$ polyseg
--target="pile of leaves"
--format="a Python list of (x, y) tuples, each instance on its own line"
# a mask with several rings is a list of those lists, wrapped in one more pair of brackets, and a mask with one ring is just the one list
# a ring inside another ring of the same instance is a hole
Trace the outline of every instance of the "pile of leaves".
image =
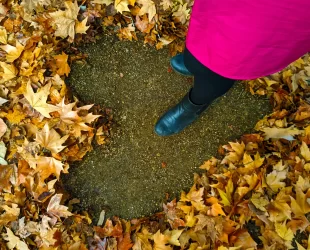
[(82, 104), (69, 91), (63, 79), (69, 74), (72, 61), (86, 58), (75, 46), (87, 41), (93, 42), (101, 31), (117, 34), (120, 39), (137, 39), (138, 35), (146, 43), (161, 48), (168, 45), (172, 54), (182, 51), (192, 2), (179, 0), (83, 0), (79, 1), (41, 0), (7, 0), (0, 3), (0, 193), (0, 249), (132, 249), (232, 249), (310, 249), (309, 231), (310, 193), (309, 173), (310, 169), (310, 113), (308, 77), (310, 73), (310, 59), (307, 54), (278, 74), (244, 83), (252, 94), (269, 95), (274, 111), (256, 124), (257, 133), (242, 136), (240, 140), (220, 147), (221, 159), (211, 158), (200, 167), (207, 171), (201, 175), (195, 175), (193, 188), (187, 193), (182, 192), (180, 199), (164, 204), (163, 211), (152, 216), (128, 221), (117, 218), (107, 219), (104, 225), (102, 215), (97, 226), (93, 226), (87, 213), (79, 214), (72, 212), (72, 206), (77, 201), (64, 199), (59, 190), (59, 178), (62, 173), (67, 173), (71, 162), (81, 160), (86, 153), (92, 149), (92, 141), (102, 146), (109, 139), (112, 115), (109, 111), (96, 106)]

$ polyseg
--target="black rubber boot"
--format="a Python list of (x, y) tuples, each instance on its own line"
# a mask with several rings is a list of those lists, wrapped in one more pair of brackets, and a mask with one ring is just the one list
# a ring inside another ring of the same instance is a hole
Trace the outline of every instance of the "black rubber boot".
[(154, 130), (157, 135), (162, 136), (167, 136), (175, 134), (180, 132), (189, 125), (196, 120), (199, 116), (209, 105), (197, 105), (191, 102), (190, 97), (189, 99), (191, 89), (182, 100), (175, 106), (166, 112), (157, 122)]
[(178, 54), (170, 59), (170, 64), (174, 71), (182, 75), (187, 76), (193, 76), (193, 75), (186, 67), (184, 63), (184, 54)]

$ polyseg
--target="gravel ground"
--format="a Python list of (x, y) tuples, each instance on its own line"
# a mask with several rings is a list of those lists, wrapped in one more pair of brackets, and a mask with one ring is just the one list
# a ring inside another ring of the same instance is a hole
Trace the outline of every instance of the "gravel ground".
[(76, 64), (72, 66), (72, 72), (68, 82), (76, 95), (84, 102), (100, 104), (113, 109), (119, 132), (113, 138), (111, 144), (105, 147), (98, 147), (86, 156), (84, 160), (75, 166), (70, 168), (70, 173), (62, 178), (66, 188), (73, 196), (81, 200), (80, 208), (88, 210), (97, 219), (101, 210), (105, 209), (108, 216), (116, 215), (125, 218), (131, 218), (149, 215), (161, 209), (167, 192), (171, 198), (178, 196), (181, 190), (187, 190), (192, 186), (193, 173), (199, 172), (199, 166), (206, 160), (217, 153), (219, 145), (235, 139), (246, 133), (251, 132), (257, 121), (270, 112), (268, 100), (251, 96), (241, 84), (237, 84), (215, 104), (210, 107), (199, 120), (180, 134), (169, 137), (159, 137), (153, 131), (153, 127), (160, 115), (182, 98), (192, 85), (192, 79), (177, 75), (169, 70), (169, 57), (167, 49), (158, 51), (139, 42), (122, 42), (113, 37), (105, 36), (99, 41), (84, 48), (84, 52), (89, 54), (88, 63), (84, 65)]

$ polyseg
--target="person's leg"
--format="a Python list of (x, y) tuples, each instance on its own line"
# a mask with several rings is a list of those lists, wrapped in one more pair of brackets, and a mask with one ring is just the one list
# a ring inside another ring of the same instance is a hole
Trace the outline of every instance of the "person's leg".
[(235, 80), (224, 77), (214, 72), (206, 67), (197, 60), (189, 51), (190, 50), (185, 49), (184, 54), (184, 64), (189, 71), (194, 75), (194, 86), (190, 94), (190, 98), (192, 102), (199, 105), (202, 104), (208, 104), (212, 103), (212, 101), (226, 93), (234, 84)]
[(194, 86), (178, 104), (163, 115), (158, 121), (155, 126), (155, 131), (158, 135), (165, 136), (178, 133), (197, 119), (202, 112), (216, 99), (226, 93), (234, 84), (235, 80), (226, 78), (219, 75), (209, 69), (203, 65), (194, 57), (191, 54), (188, 50), (185, 50), (184, 55), (184, 63), (190, 72), (194, 74)]
[(211, 104), (214, 100), (223, 95), (234, 85), (235, 81), (236, 80), (226, 78), (219, 75), (209, 70), (204, 74), (194, 75), (194, 85), (192, 90), (190, 94), (190, 99), (193, 103), (198, 105), (207, 104)]

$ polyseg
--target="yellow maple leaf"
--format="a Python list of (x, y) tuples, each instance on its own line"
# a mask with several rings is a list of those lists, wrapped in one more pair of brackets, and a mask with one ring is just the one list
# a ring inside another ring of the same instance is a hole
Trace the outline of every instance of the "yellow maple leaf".
[(2, 205), (1, 208), (2, 211), (0, 212), (2, 213), (0, 216), (0, 226), (3, 226), (8, 224), (9, 223), (17, 220), (20, 214), (20, 209), (17, 204), (13, 203), (10, 206), (6, 205)]
[(134, 235), (135, 241), (135, 243), (133, 247), (134, 250), (144, 249), (147, 250), (153, 250), (152, 246), (149, 240), (150, 239), (152, 238), (152, 235), (145, 226), (144, 228), (143, 226), (142, 230), (141, 230)]
[(78, 22), (78, 20), (75, 25), (75, 30), (76, 34), (86, 34), (86, 32), (90, 26), (86, 26), (86, 25), (88, 18), (87, 16), (82, 22)]
[(178, 240), (180, 236), (184, 230), (185, 229), (179, 230), (175, 230), (169, 231), (169, 229), (168, 229), (164, 231), (164, 235), (168, 236), (169, 237), (168, 239), (168, 243), (176, 246), (180, 246), (180, 244), (179, 240)]
[(187, 10), (187, 3), (182, 4), (184, 5), (181, 4), (179, 5), (177, 10), (173, 13), (173, 15), (177, 20), (183, 24), (185, 24), (188, 19), (190, 14), (189, 14), (191, 9), (189, 7)]
[(18, 73), (18, 71), (13, 64), (8, 64), (4, 62), (0, 62), (0, 66), (2, 67), (4, 72), (0, 72), (0, 78), (1, 76), (0, 83), (3, 83), (12, 79), (16, 77)]
[(297, 247), (298, 250), (307, 250), (305, 248), (296, 241)]
[(159, 232), (161, 231), (159, 230), (153, 235), (154, 245), (154, 250), (172, 250), (172, 247), (165, 244), (169, 243), (168, 242), (170, 238), (170, 237)]
[(118, 12), (122, 13), (122, 12), (126, 11), (130, 12), (130, 9), (128, 8), (129, 2), (128, 0), (115, 0), (114, 5), (114, 6), (117, 11)]
[(22, 45), (17, 41), (16, 42), (16, 47), (12, 46), (8, 44), (0, 46), (0, 48), (7, 52), (6, 59), (7, 62), (12, 62), (18, 58), (19, 58), (24, 49), (24, 46)]
[(232, 162), (233, 163), (237, 163), (242, 159), (244, 152), (245, 148), (245, 144), (243, 142), (239, 143), (238, 142), (234, 143), (235, 142), (229, 142), (230, 146), (230, 148), (226, 146), (223, 146), (225, 149), (230, 151), (224, 158), (221, 163), (223, 164)]
[(288, 128), (278, 128), (272, 127), (274, 128), (265, 128), (261, 129), (265, 134), (265, 135), (264, 139), (267, 140), (271, 138), (282, 138), (288, 140), (294, 140), (294, 136), (297, 135), (302, 134), (303, 132), (303, 131), (292, 127)]
[(53, 19), (53, 21), (56, 25), (56, 29), (55, 36), (60, 36), (58, 37), (66, 38), (68, 35), (73, 41), (75, 34), (75, 24), (79, 10), (79, 8), (76, 0), (73, 4), (71, 1), (65, 1), (64, 5), (65, 5), (66, 9), (65, 11), (59, 10), (55, 12), (49, 14)]
[(266, 198), (261, 196), (262, 195), (258, 193), (254, 193), (251, 198), (250, 200), (256, 208), (260, 210), (265, 212), (267, 211), (265, 207), (265, 206), (269, 204), (269, 202)]
[(226, 216), (225, 212), (222, 210), (222, 206), (218, 203), (214, 203), (213, 205), (212, 203), (210, 210), (208, 210), (207, 214), (213, 216), (217, 216), (221, 215)]
[(222, 198), (221, 203), (225, 206), (230, 206), (231, 204), (231, 197), (229, 197), (229, 194), (218, 188), (219, 189), (217, 189), (219, 193), (221, 198)]
[(2, 234), (4, 240), (9, 241), (7, 242), (7, 246), (9, 249), (13, 249), (15, 248), (19, 250), (27, 250), (29, 249), (26, 243), (19, 238), (20, 237), (15, 236), (13, 232), (8, 228), (6, 227), (7, 232)]
[(189, 213), (185, 215), (186, 225), (188, 227), (193, 227), (196, 223), (197, 219), (194, 214), (194, 207), (191, 207), (191, 209)]
[(132, 41), (132, 39), (133, 39), (137, 40), (136, 39), (134, 31), (135, 31), (135, 27), (130, 24), (128, 26), (120, 29), (119, 29), (118, 33), (119, 32), (118, 36), (120, 40), (124, 39), (128, 39), (128, 40)]
[(303, 141), (302, 140), (302, 144), (300, 148), (300, 152), (302, 156), (306, 161), (310, 161), (310, 152), (309, 148), (305, 142)]
[(155, 3), (151, 0), (137, 0), (137, 3), (142, 5), (142, 7), (139, 12), (138, 15), (141, 16), (145, 14), (148, 14), (149, 22), (151, 22), (151, 21), (156, 14), (156, 10)]
[(107, 6), (114, 2), (113, 0), (93, 0), (92, 3), (99, 4), (106, 4)]
[(63, 52), (62, 53), (61, 55), (55, 55), (54, 58), (56, 61), (56, 65), (58, 68), (56, 73), (60, 75), (60, 76), (64, 75), (68, 76), (70, 72), (71, 71), (67, 61), (68, 61), (68, 55)]
[(0, 43), (7, 44), (7, 33), (5, 28), (4, 27), (0, 27)]
[(44, 180), (53, 174), (59, 179), (60, 173), (60, 172), (64, 170), (63, 168), (63, 164), (62, 162), (57, 160), (53, 157), (38, 156), (36, 159), (37, 169), (36, 167), (36, 172), (38, 172), (43, 180)]
[(11, 110), (9, 110), (7, 115), (6, 116), (6, 117), (11, 124), (19, 124), (26, 116), (25, 112), (23, 112), (22, 108), (18, 105), (14, 105), (13, 107), (13, 111)]
[(58, 106), (59, 108), (58, 112), (62, 121), (68, 124), (72, 124), (78, 121), (81, 121), (81, 119), (78, 115), (76, 110), (71, 110), (75, 107), (76, 103), (76, 102), (65, 104), (65, 98), (63, 98), (61, 103), (57, 104), (57, 108)]
[(292, 211), (291, 208), (286, 201), (286, 197), (285, 199), (282, 199), (279, 195), (281, 192), (281, 190), (276, 199), (276, 200), (270, 203), (270, 207), (268, 209), (268, 213), (270, 214), (269, 219), (274, 222), (281, 222), (287, 219), (291, 219), (291, 215)]
[(52, 117), (48, 114), (51, 112), (58, 111), (60, 108), (56, 106), (52, 105), (46, 103), (51, 85), (51, 83), (46, 84), (45, 86), (41, 88), (35, 94), (31, 86), (30, 82), (27, 83), (26, 93), (24, 93), (24, 96), (33, 108), (43, 115), (45, 117), (50, 118)]
[(285, 220), (283, 223), (275, 223), (275, 230), (280, 237), (286, 241), (292, 241), (294, 237), (293, 231), (289, 228), (287, 228)]
[(285, 179), (286, 179), (287, 172), (285, 171), (279, 171), (273, 170), (271, 173), (266, 176), (266, 182), (269, 187), (275, 192), (276, 192), (281, 188), (285, 187), (285, 182), (282, 181)]
[(62, 144), (66, 141), (69, 136), (70, 135), (68, 135), (61, 137), (54, 129), (50, 129), (48, 125), (48, 123), (46, 123), (44, 127), (40, 132), (36, 133), (36, 142), (37, 142), (43, 147), (49, 150), (53, 153), (57, 153), (63, 150), (66, 146), (62, 146)]
[(305, 133), (306, 136), (310, 136), (310, 125), (308, 126), (304, 129)]
[(38, 156), (36, 159), (36, 163), (37, 167), (36, 168), (36, 172), (39, 173), (40, 176), (42, 181), (44, 180), (53, 174), (59, 179), (61, 171), (63, 171), (63, 163), (60, 161), (52, 157)]
[[(215, 224), (215, 223), (214, 219), (210, 216), (209, 216), (201, 213), (196, 216), (196, 217), (198, 220), (197, 224), (195, 226), (194, 232), (202, 230), (206, 227), (209, 228), (214, 228)], [(211, 198), (213, 198), (212, 196)]]
[(298, 68), (300, 68), (301, 69), (304, 64), (305, 66), (305, 60), (304, 62), (303, 58), (300, 58), (298, 59), (291, 64), (291, 66)]
[(204, 188), (203, 187), (198, 190), (197, 191), (194, 185), (182, 200), (182, 198), (181, 197), (180, 201), (188, 201), (201, 202), (203, 198), (202, 197), (204, 192)]
[(166, 10), (173, 6), (173, 1), (171, 0), (161, 0), (160, 5), (164, 8), (162, 9)]
[(57, 228), (53, 227), (51, 229), (49, 225), (51, 224), (53, 225), (52, 219), (49, 216), (43, 215), (39, 226), (38, 227), (38, 233), (37, 241), (39, 244), (43, 244), (43, 246), (45, 246), (49, 248), (54, 245), (57, 241), (54, 237), (55, 233), (57, 230)]
[(222, 246), (221, 246), (216, 249), (218, 250), (237, 250), (241, 248), (243, 246), (233, 247), (227, 247), (229, 248)]
[(310, 212), (310, 206), (308, 202), (307, 203), (307, 199), (309, 196), (303, 193), (302, 189), (300, 187), (296, 186), (295, 190), (296, 194), (296, 201), (293, 197), (289, 197), (291, 198), (291, 208), (293, 213), (297, 216), (303, 216), (308, 213)]
[(259, 179), (257, 175), (256, 174), (255, 172), (254, 174), (248, 175), (243, 176), (243, 177), (246, 181), (249, 186), (249, 190), (251, 190), (256, 186), (259, 181)]
[(243, 156), (243, 164), (245, 168), (249, 168), (254, 169), (259, 168), (263, 163), (265, 158), (263, 156), (262, 159), (257, 151), (256, 155), (254, 157), (254, 161), (253, 159), (250, 155), (245, 152)]
[(303, 191), (307, 191), (310, 187), (310, 182), (308, 178), (304, 178), (301, 176), (299, 176), (297, 181), (296, 183), (296, 187), (300, 188)]

